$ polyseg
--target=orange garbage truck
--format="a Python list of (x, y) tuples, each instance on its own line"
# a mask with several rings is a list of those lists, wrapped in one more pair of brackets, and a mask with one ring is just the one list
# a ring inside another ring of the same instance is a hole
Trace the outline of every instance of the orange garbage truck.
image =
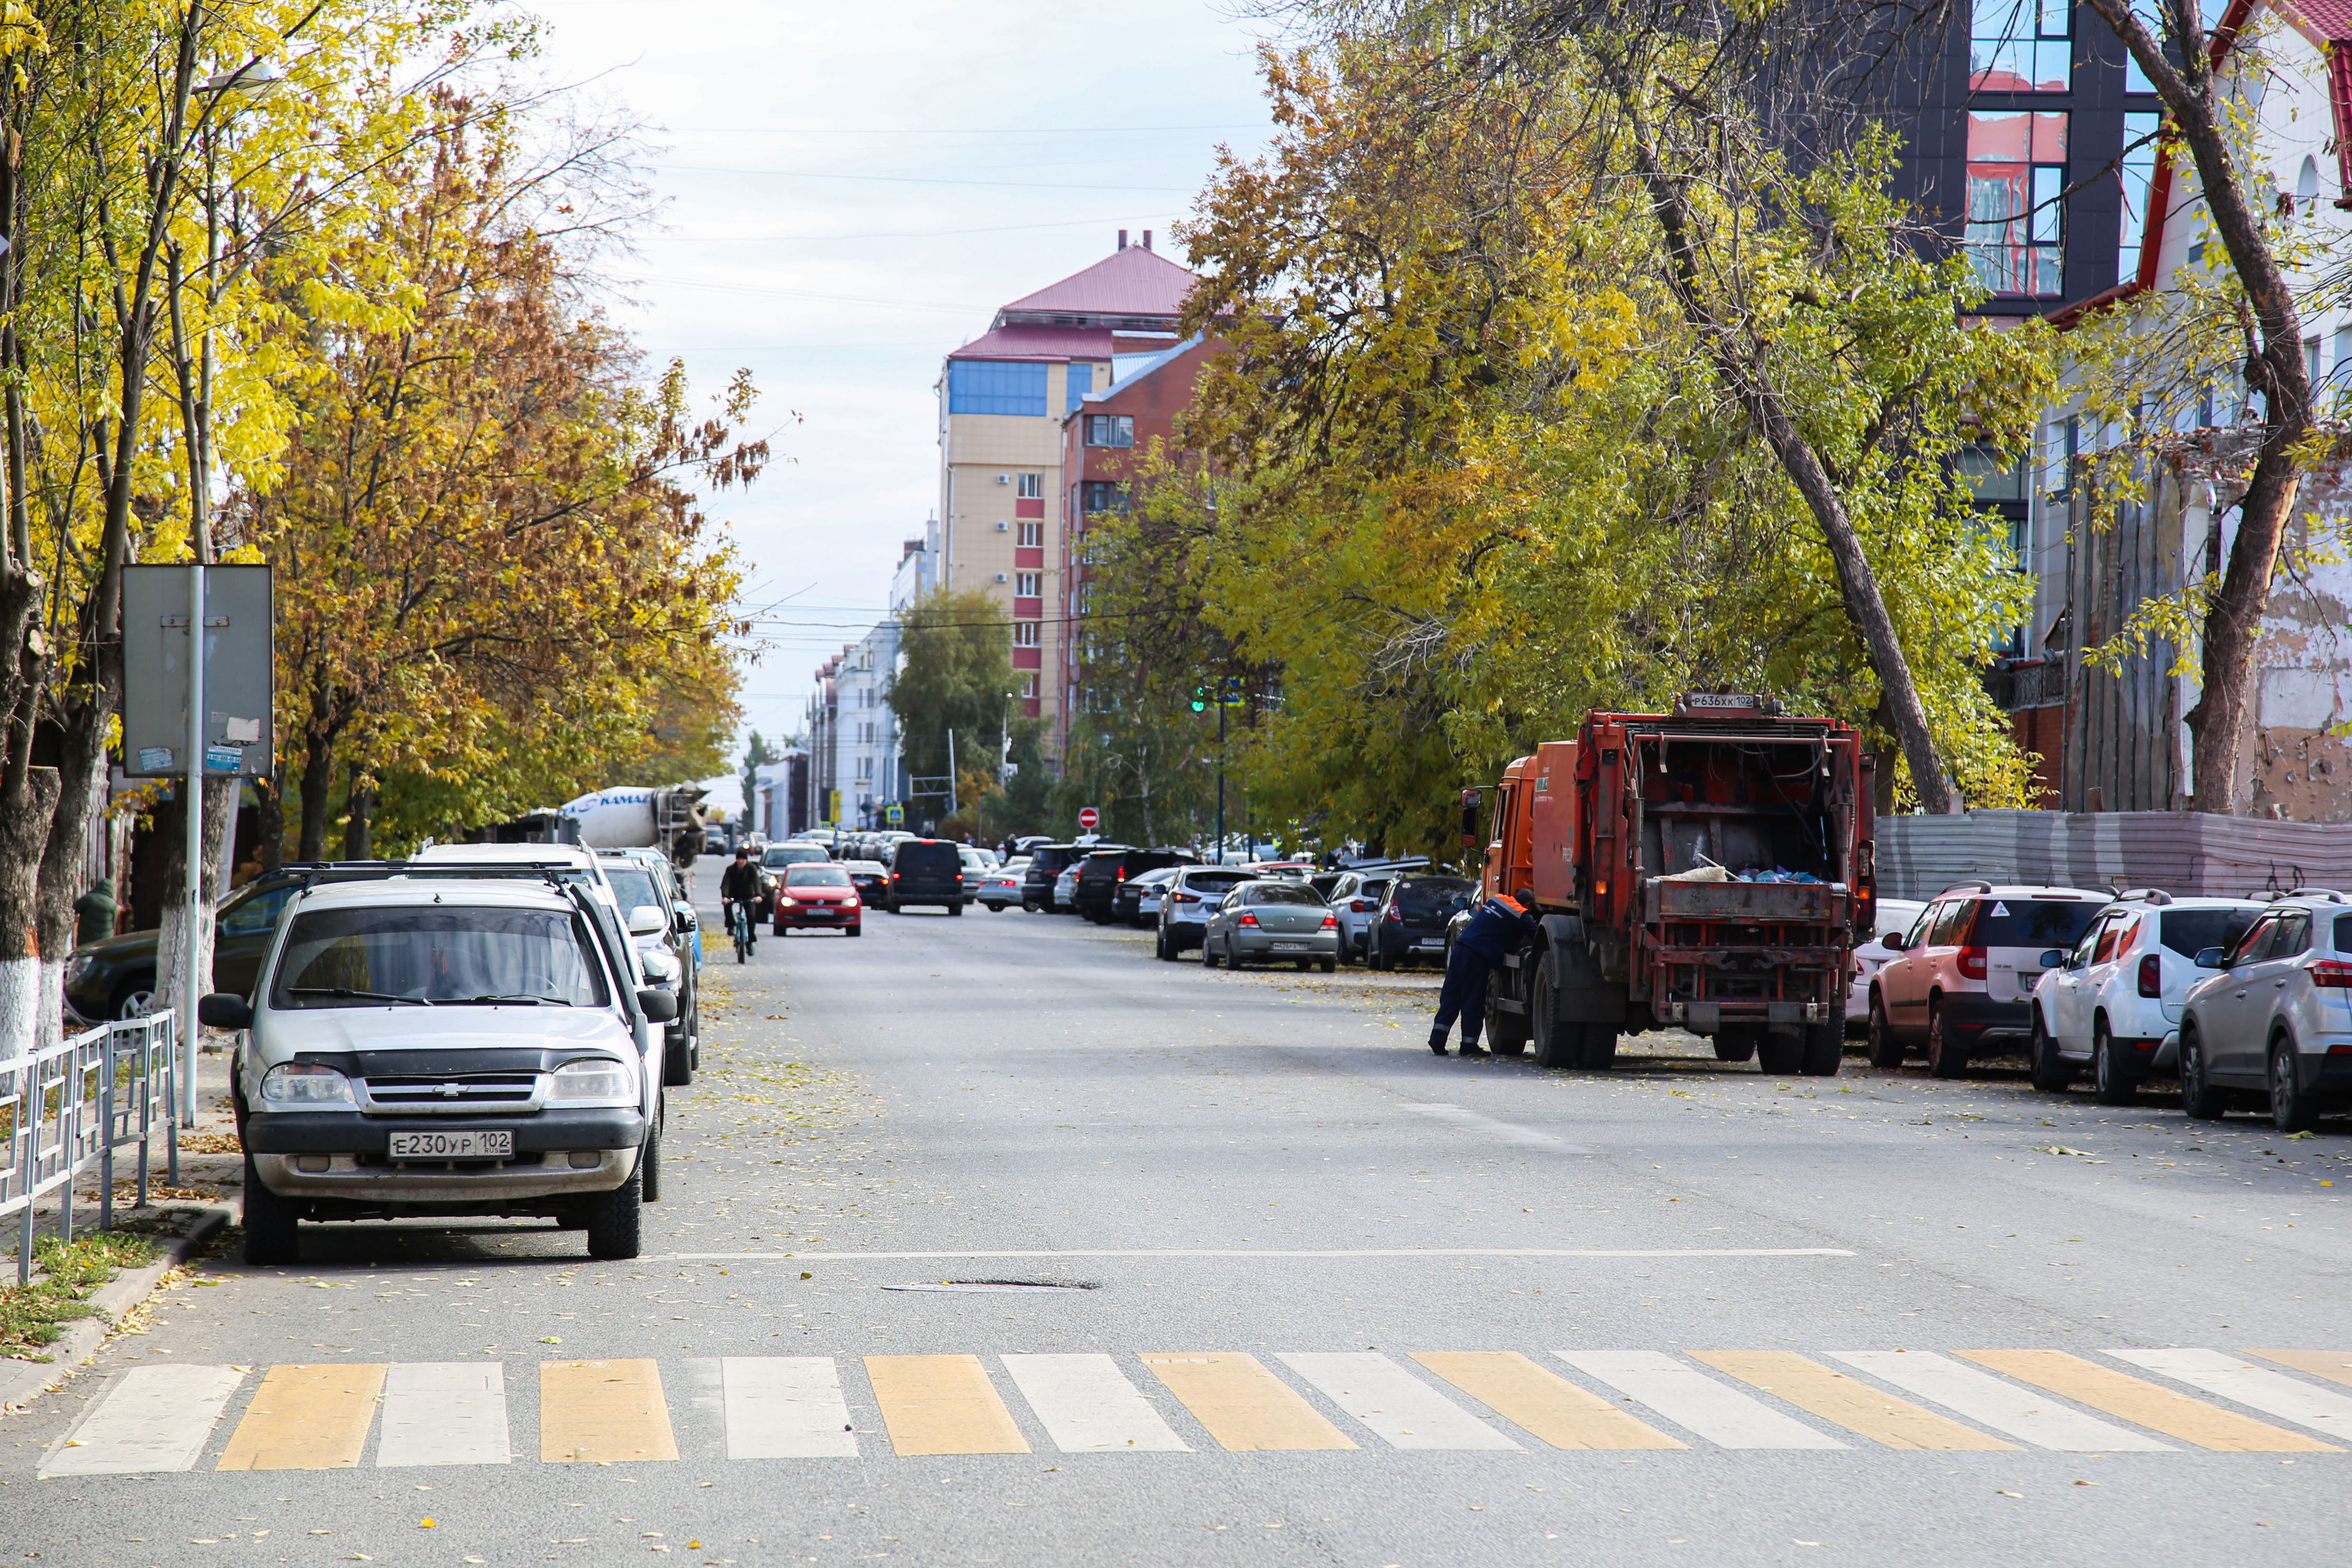
[[(1533, 1047), (1545, 1067), (1608, 1068), (1622, 1036), (1676, 1026), (1709, 1038), (1720, 1060), (1758, 1060), (1764, 1073), (1834, 1076), (1843, 1063), (1844, 994), (1853, 945), (1873, 929), (1873, 763), (1852, 728), (1835, 720), (1790, 716), (1763, 695), (1690, 693), (1667, 714), (1591, 711), (1574, 740), (1546, 742), (1507, 767), (1495, 795), (1481, 893), (1533, 891), (1539, 934), (1496, 969), (1488, 986), (1488, 1045), (1509, 1055)], [(1464, 832), (1475, 843), (1475, 793), (1465, 798)]]

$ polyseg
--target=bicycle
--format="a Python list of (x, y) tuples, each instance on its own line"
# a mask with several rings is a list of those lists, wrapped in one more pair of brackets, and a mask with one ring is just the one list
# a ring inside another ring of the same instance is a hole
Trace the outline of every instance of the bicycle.
[(730, 926), (739, 963), (746, 963), (752, 948), (751, 911), (749, 902), (744, 900), (733, 900), (730, 907)]

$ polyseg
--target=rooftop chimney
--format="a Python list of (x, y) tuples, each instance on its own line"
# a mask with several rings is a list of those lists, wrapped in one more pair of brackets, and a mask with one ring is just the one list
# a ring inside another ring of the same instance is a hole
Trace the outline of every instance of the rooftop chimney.
[(1118, 249), (1123, 251), (1129, 247), (1129, 231), (1121, 228), (1118, 233)]
[(1142, 231), (1142, 247), (1150, 251), (1152, 247), (1152, 231), (1147, 228)]

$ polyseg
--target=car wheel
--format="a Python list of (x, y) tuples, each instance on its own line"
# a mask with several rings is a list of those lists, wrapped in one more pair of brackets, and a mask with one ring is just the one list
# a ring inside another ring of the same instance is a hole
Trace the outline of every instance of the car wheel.
[(2116, 1107), (2129, 1106), (2135, 1099), (2137, 1081), (2116, 1057), (2107, 1026), (2103, 1018), (2096, 1026), (2094, 1037), (2092, 1070), (2095, 1100), (2101, 1105)]
[(660, 1201), (661, 1193), (661, 1130), (658, 1121), (648, 1129), (640, 1157), (639, 1167), (641, 1173), (640, 1191), (642, 1202), (650, 1203)]
[(241, 1220), (244, 1232), (244, 1257), (247, 1263), (257, 1266), (294, 1265), (299, 1261), (299, 1205), (268, 1190), (258, 1177), (252, 1153), (245, 1154)]
[(677, 1041), (665, 1043), (663, 1082), (665, 1086), (680, 1087), (690, 1084), (692, 1080), (692, 1070), (686, 1039), (682, 1036)]
[(1039, 905), (1034, 900), (1024, 900), (1022, 905), (1023, 912), (1031, 913), (1039, 912)]
[(1883, 1068), (1899, 1068), (1904, 1065), (1905, 1052), (1895, 1034), (1885, 1013), (1882, 998), (1874, 991), (1870, 997), (1867, 1033), (1869, 1060), (1874, 1066)]
[(2275, 1128), (2285, 1134), (2309, 1131), (2318, 1121), (2318, 1104), (2300, 1087), (2293, 1042), (2283, 1038), (2274, 1043), (2270, 1060), (2270, 1113)]
[(961, 916), (964, 908), (961, 901), (947, 905), (947, 912), (951, 916)]
[(586, 1206), (587, 1251), (591, 1258), (602, 1260), (625, 1260), (638, 1258), (642, 1246), (642, 1163), (618, 1189), (593, 1196)]
[(2207, 1077), (2205, 1057), (2200, 1037), (2193, 1025), (2185, 1025), (2180, 1037), (2179, 1071), (2184, 1114), (2194, 1120), (2220, 1121), (2227, 1109), (2225, 1093), (2212, 1086)]
[(1801, 1072), (1804, 1060), (1802, 1036), (1767, 1029), (1758, 1043), (1759, 1068), (1761, 1073), (1773, 1076), (1796, 1076)]
[(1968, 1050), (1958, 1040), (1940, 1005), (1931, 1003), (1928, 1025), (1927, 1053), (1928, 1068), (1932, 1076), (1940, 1079), (1957, 1079), (1965, 1073), (1968, 1064)]
[(1717, 1060), (1728, 1063), (1744, 1063), (1755, 1058), (1759, 1042), (1754, 1026), (1746, 1025), (1720, 1026), (1712, 1039), (1713, 1051)]
[(1337, 966), (1337, 961), (1333, 958), (1326, 958), (1319, 961), (1320, 971), (1327, 974), (1335, 973)]
[(1799, 1071), (1803, 1077), (1836, 1077), (1842, 1071), (1844, 1051), (1844, 1030), (1841, 1023), (1805, 1025), (1802, 1038), (1802, 1058)]
[(1307, 973), (1314, 961), (1307, 959), (1295, 960), (1295, 967), (1297, 973)]
[(1375, 942), (1368, 946), (1365, 960), (1368, 969), (1373, 972), (1385, 972), (1388, 966), (1385, 960), (1385, 955), (1379, 943)]
[(2047, 1031), (2042, 1016), (2037, 1005), (2032, 1015), (2029, 1057), (2032, 1084), (2037, 1090), (2047, 1093), (2063, 1093), (2073, 1081), (2074, 1073), (2060, 1055), (2053, 1037)]
[(1213, 969), (1219, 967), (1214, 950), (1204, 937), (1202, 952), (1202, 963), (1204, 969)]
[(115, 993), (110, 1003), (110, 1017), (121, 1020), (130, 1020), (143, 1016), (153, 1002), (154, 977), (150, 974), (134, 978)]
[(854, 938), (862, 935), (862, 923), (845, 928), (845, 935)]

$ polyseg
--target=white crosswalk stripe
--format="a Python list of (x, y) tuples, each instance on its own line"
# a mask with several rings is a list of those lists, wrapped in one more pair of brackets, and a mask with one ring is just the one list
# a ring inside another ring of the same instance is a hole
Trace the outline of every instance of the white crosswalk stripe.
[(2282, 1419), (2313, 1428), (2340, 1441), (2352, 1441), (2352, 1397), (2254, 1364), (2240, 1357), (2208, 1349), (2183, 1348), (2142, 1350), (2122, 1349), (2106, 1352), (2116, 1358)]
[(2172, 1451), (2174, 1446), (2062, 1405), (2053, 1395), (2012, 1383), (1935, 1352), (1909, 1351), (1829, 1352), (1832, 1358), (1921, 1398), (1936, 1403), (1979, 1425), (2042, 1447), (2075, 1452)]
[(1447, 1449), (1521, 1450), (1520, 1444), (1459, 1407), (1385, 1356), (1376, 1352), (1284, 1353), (1278, 1358), (1349, 1414), (1396, 1447), (1405, 1449)]
[(1163, 1451), (1192, 1451), (1108, 1354), (1016, 1354), (1002, 1356), (1010, 1376), (1058, 1448), (1065, 1453)]
[(504, 1464), (512, 1460), (501, 1363), (395, 1363), (388, 1369), (381, 1404), (381, 1426), (376, 1462), (379, 1467)]
[(856, 1458), (859, 1451), (834, 1359), (820, 1357), (734, 1357), (722, 1359), (721, 1369), (728, 1454), (730, 1458)]
[(1723, 1447), (1741, 1449), (1840, 1449), (1847, 1445), (1815, 1430), (1663, 1352), (1652, 1351), (1559, 1351), (1554, 1352), (1574, 1368), (1605, 1383), (1678, 1425)]
[(245, 1370), (231, 1366), (184, 1364), (137, 1367), (128, 1370), (44, 1458), (37, 1473), (42, 1477), (188, 1470), (194, 1468), (229, 1397), (243, 1380)]

